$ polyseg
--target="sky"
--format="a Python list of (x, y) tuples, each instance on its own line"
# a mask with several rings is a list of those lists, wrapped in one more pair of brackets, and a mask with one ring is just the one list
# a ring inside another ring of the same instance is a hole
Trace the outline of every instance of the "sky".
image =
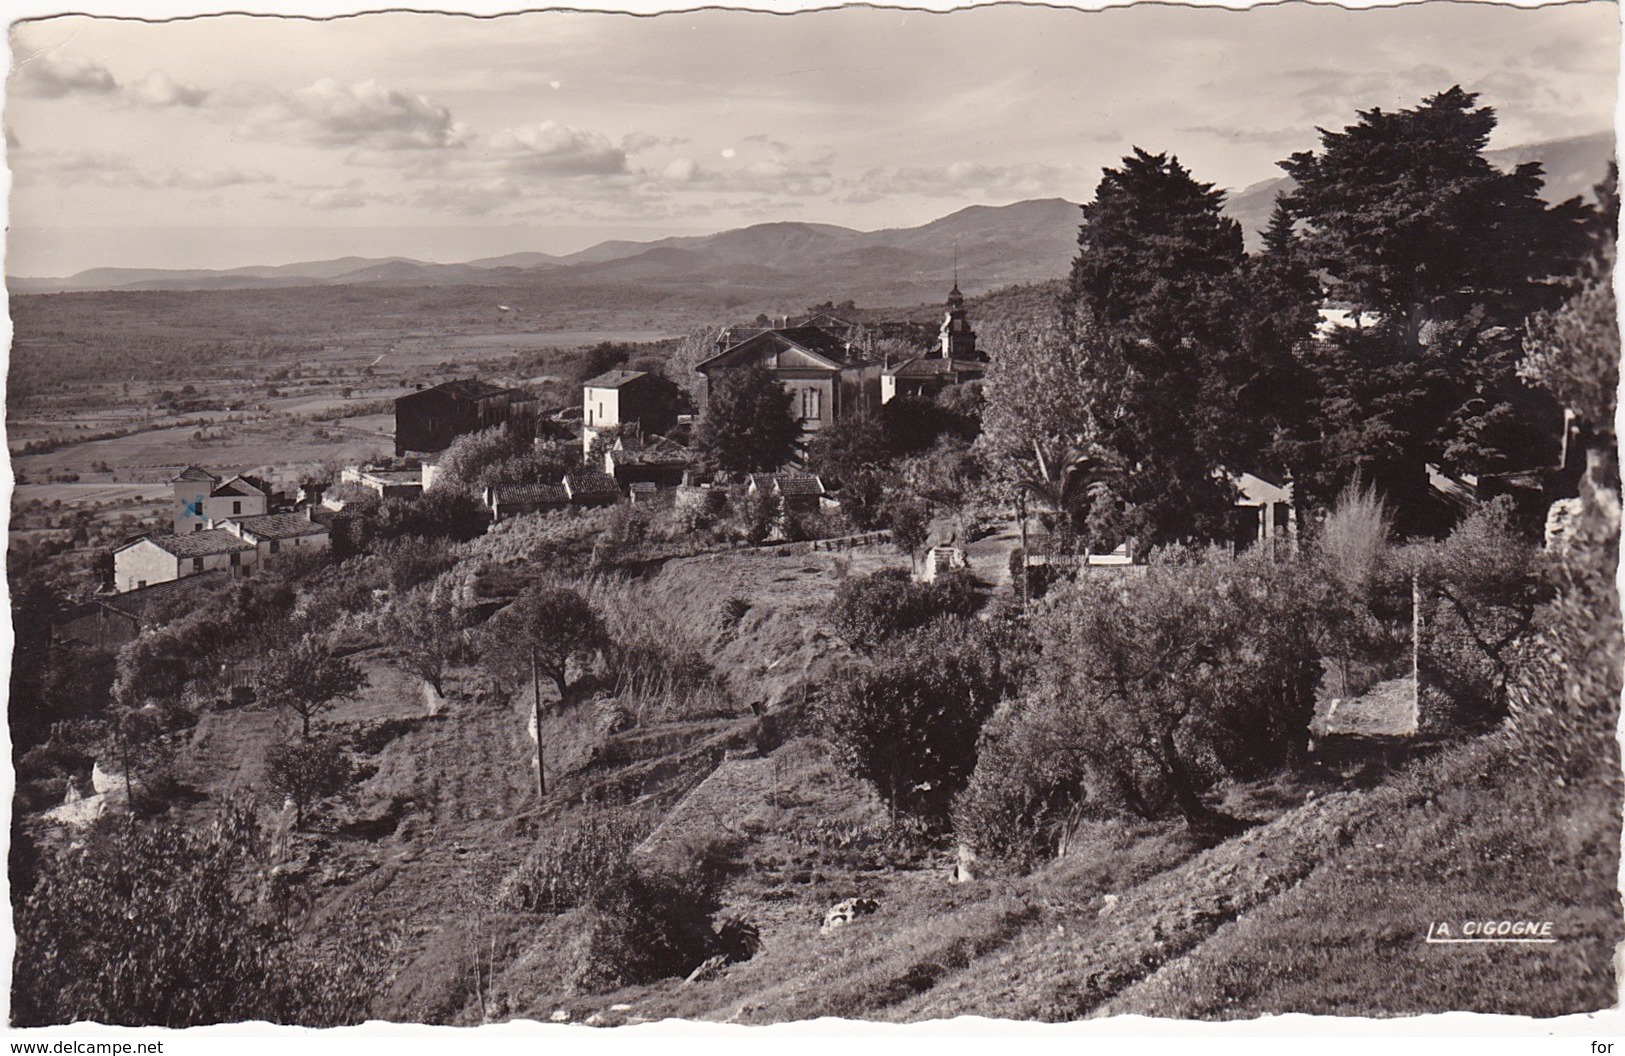
[(1344, 128), (1365, 108), (1401, 109), (1458, 83), (1500, 113), (1492, 148), (1538, 142), (1613, 128), (1619, 64), (1619, 7), (1596, 1), (1530, 9), (1438, 1), (1382, 11), (1290, 3), (1238, 12), (1155, 5), (1094, 12), (1008, 4), (944, 13), (854, 7), (789, 15), (716, 10), (648, 16), (552, 11), (483, 19), (444, 14), (385, 13), (317, 21), (236, 15), (149, 22), (80, 16), (14, 22), (4, 112), (6, 155), (12, 175), (6, 269), (13, 275), (58, 276), (97, 266), (215, 268), (361, 255), (456, 261), (526, 250), (569, 252), (604, 240), (709, 232), (772, 220), (819, 221), (867, 230), (920, 224), (966, 206), (1053, 196), (1088, 201), (1104, 167), (1137, 146), (1174, 153), (1198, 178), (1236, 190), (1280, 174), (1276, 161), (1318, 144), (1317, 127)]

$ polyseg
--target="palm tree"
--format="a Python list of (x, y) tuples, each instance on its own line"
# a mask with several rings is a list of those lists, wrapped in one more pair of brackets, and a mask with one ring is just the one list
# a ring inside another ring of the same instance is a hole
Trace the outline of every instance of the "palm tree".
[[(1028, 552), (1027, 511), (1029, 498), (1051, 516), (1055, 525), (1068, 524), (1080, 505), (1111, 486), (1119, 474), (1106, 458), (1094, 453), (1075, 441), (1052, 444), (1048, 452), (1038, 440), (1033, 439), (1034, 461), (1019, 463), (1019, 472), (1015, 482), (1017, 511), (1023, 559)], [(1022, 574), (1023, 603), (1026, 599), (1026, 577)]]

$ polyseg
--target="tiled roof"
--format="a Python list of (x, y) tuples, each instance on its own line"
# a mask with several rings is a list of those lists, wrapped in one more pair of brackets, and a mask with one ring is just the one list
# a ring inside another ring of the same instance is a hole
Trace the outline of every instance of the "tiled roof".
[(815, 326), (802, 326), (774, 331), (774, 333), (801, 347), (835, 361), (844, 363), (861, 361), (863, 357), (860, 350), (848, 350), (845, 342), (838, 336), (822, 328)]
[(216, 486), (212, 492), (212, 496), (235, 495), (247, 497), (261, 496), (265, 494), (264, 490), (256, 486), (241, 476), (236, 476)]
[(308, 519), (301, 513), (280, 513), (229, 518), (230, 522), (261, 539), (283, 539), (327, 533), (327, 528)]
[(97, 599), (102, 604), (134, 617), (142, 617), (153, 607), (174, 598), (218, 589), (232, 582), (230, 571), (223, 569), (212, 569), (201, 573)]
[(621, 369), (612, 369), (584, 382), (583, 387), (604, 388), (616, 388), (642, 377), (646, 376), (646, 372)]
[(493, 490), (492, 497), (496, 503), (514, 503), (563, 504), (568, 502), (569, 494), (563, 485), (534, 484), (504, 487)]
[(219, 480), (212, 474), (196, 466), (189, 465), (168, 482), (173, 483), (184, 481), (207, 482), (213, 483)]
[(782, 472), (776, 475), (776, 484), (779, 494), (790, 497), (809, 496), (818, 496), (823, 494), (825, 489), (819, 477), (813, 474)]
[(619, 487), (614, 478), (600, 472), (588, 470), (579, 470), (567, 475), (563, 484), (568, 490), (571, 498), (598, 498), (619, 495)]
[(608, 453), (610, 457), (616, 465), (687, 465), (692, 457), (688, 449), (671, 441), (662, 439), (658, 442), (648, 444), (638, 443), (615, 448)]
[(407, 400), (433, 393), (445, 395), (455, 399), (479, 400), (506, 394), (513, 395), (528, 399), (532, 398), (522, 390), (499, 386), (477, 379), (458, 379), (402, 396), (396, 401)]
[(207, 529), (182, 534), (146, 536), (150, 541), (164, 550), (180, 558), (191, 558), (254, 550), (256, 546), (223, 529)]
[(989, 365), (984, 361), (959, 358), (947, 359), (935, 355), (918, 357), (890, 367), (883, 372), (887, 375), (902, 377), (928, 377), (953, 373), (985, 373)]
[(767, 339), (782, 347), (786, 346), (800, 349), (841, 366), (856, 366), (870, 361), (861, 348), (851, 348), (838, 336), (816, 326), (800, 326), (761, 331), (734, 342), (713, 357), (697, 365), (695, 369), (704, 372), (707, 368), (723, 366), (721, 361), (736, 349), (752, 342)]
[(794, 497), (824, 495), (825, 489), (820, 478), (815, 474), (787, 471), (776, 473), (755, 473), (749, 475), (751, 486), (754, 490), (764, 493), (776, 493), (783, 496)]

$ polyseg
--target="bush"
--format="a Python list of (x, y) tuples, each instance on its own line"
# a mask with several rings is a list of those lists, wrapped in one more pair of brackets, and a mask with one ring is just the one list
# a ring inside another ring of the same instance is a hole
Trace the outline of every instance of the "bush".
[(1003, 690), (998, 657), (982, 629), (972, 621), (943, 620), (901, 640), (873, 663), (852, 666), (834, 680), (819, 711), (838, 765), (851, 775), (870, 782), (894, 810), (932, 821), (945, 819), (953, 796), (963, 788), (976, 763), (976, 738)]
[[(718, 878), (698, 865), (674, 872), (624, 864), (608, 874), (593, 892), (588, 907), (586, 928), (580, 940), (571, 979), (572, 988), (582, 992), (601, 992), (687, 974), (723, 948), (710, 919), (719, 907), (717, 898)], [(734, 946), (746, 946), (745, 937), (733, 934)]]
[(1183, 817), (1200, 836), (1234, 831), (1237, 823), (1208, 807), (1203, 796), (1219, 778), (1258, 776), (1305, 750), (1320, 669), (1313, 637), (1314, 592), (1304, 568), (1254, 552), (1235, 559), (1219, 551), (1200, 554), (1178, 549), (1161, 552), (1131, 584), (1116, 576), (1087, 576), (1034, 620), (1040, 650), (1027, 688), (1011, 709), (988, 727), (968, 790), (955, 804), (955, 830), (982, 855), (1019, 861), (1044, 857), (1085, 811)]
[(1315, 570), (1327, 587), (1319, 612), (1331, 659), (1338, 674), (1338, 695), (1350, 698), (1364, 692), (1374, 682), (1397, 674), (1396, 663), (1407, 657), (1410, 635), (1409, 586), (1400, 566), (1394, 561), (1389, 539), (1393, 520), (1383, 500), (1371, 489), (1355, 483), (1343, 491), (1317, 533), (1312, 550)]
[(930, 584), (915, 583), (907, 571), (900, 569), (883, 569), (867, 576), (842, 582), (828, 611), (828, 617), (842, 639), (855, 650), (868, 654), (893, 639), (940, 617), (969, 617), (980, 608), (982, 599), (976, 589), (974, 577), (963, 571), (953, 573)]
[(175, 1028), (252, 1019), (324, 1027), (363, 1020), (385, 957), (342, 932), (342, 921), (331, 923), (325, 937), (340, 954), (318, 953), (301, 942), (278, 909), (265, 865), (268, 843), (250, 808), (232, 807), (212, 825), (189, 828), (159, 822), (126, 828), (122, 819), (107, 821), (41, 870), (39, 884), (17, 907), (17, 963), (25, 967), (14, 978), (12, 1024), (38, 1026), (84, 1021)]
[(1512, 504), (1503, 497), (1474, 511), (1441, 543), (1416, 545), (1408, 552), (1422, 597), (1422, 635), (1418, 659), (1424, 715), (1431, 725), (1476, 728), (1497, 722), (1507, 714), (1508, 686), (1522, 650), (1533, 632), (1535, 613), (1552, 592), (1543, 575), (1541, 555), (1514, 530)]
[(648, 832), (648, 825), (641, 816), (622, 810), (593, 810), (542, 835), (532, 851), (506, 882), (498, 900), (510, 909), (542, 913), (558, 913), (587, 903), (616, 872), (625, 868), (630, 853)]

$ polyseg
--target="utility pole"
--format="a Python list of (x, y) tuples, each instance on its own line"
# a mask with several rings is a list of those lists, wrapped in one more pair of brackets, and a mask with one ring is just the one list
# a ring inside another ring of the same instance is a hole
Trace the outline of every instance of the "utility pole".
[(546, 789), (542, 734), (542, 704), (540, 694), (539, 663), (536, 647), (532, 646), (531, 652), (533, 683), (534, 716), (536, 735), (537, 786), (539, 799), (545, 797)]

